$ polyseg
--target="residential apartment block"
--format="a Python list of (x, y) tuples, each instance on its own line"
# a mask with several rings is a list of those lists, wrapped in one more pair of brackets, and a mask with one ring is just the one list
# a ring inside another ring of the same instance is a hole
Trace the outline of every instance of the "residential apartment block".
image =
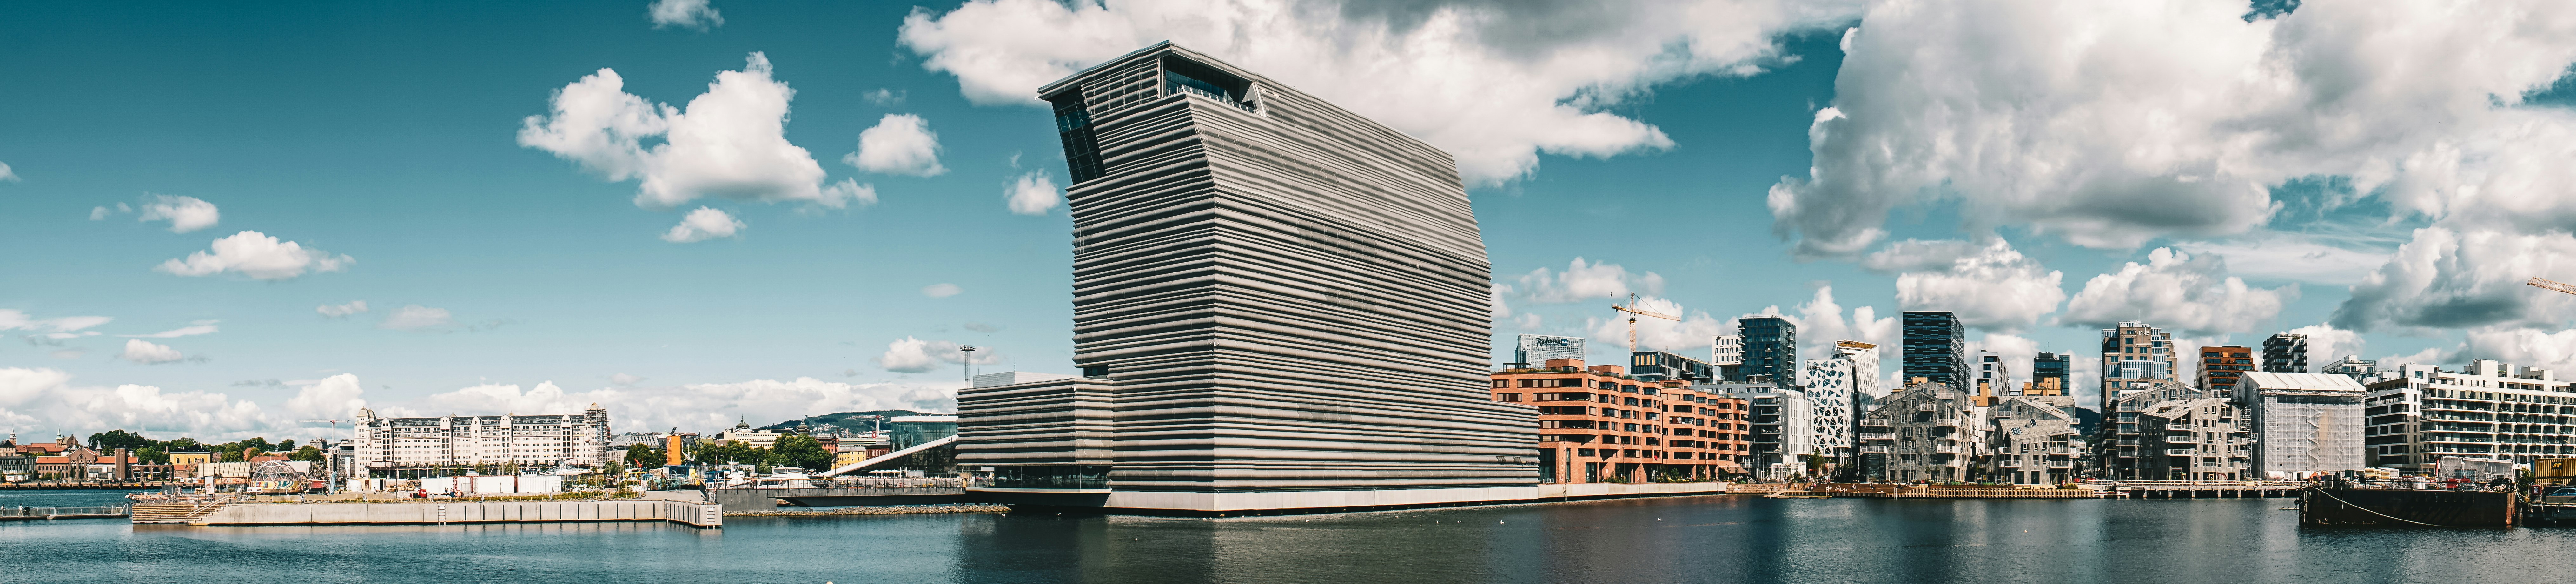
[(2110, 404), (2126, 393), (2148, 390), (2158, 382), (2176, 382), (2177, 357), (2172, 351), (2171, 335), (2143, 322), (2123, 321), (2116, 328), (2102, 329), (2101, 352), (2101, 403)]
[(554, 466), (558, 465), (601, 466), (611, 461), (605, 447), (611, 436), (607, 411), (595, 403), (581, 414), (458, 416), (393, 418), (379, 416), (370, 409), (360, 409), (355, 420), (355, 462), (379, 478), (400, 478), (436, 468), (510, 464)]
[(1762, 479), (1781, 479), (1812, 475), (1823, 470), (1825, 452), (1818, 446), (1814, 422), (1818, 405), (1803, 388), (1789, 389), (1758, 375), (1742, 382), (1693, 385), (1690, 389), (1700, 394), (1736, 400), (1749, 404), (1748, 417), (1738, 422), (1750, 422), (1749, 453), (1737, 458), (1747, 471)]
[(2393, 375), (2367, 385), (2364, 440), (2370, 465), (2415, 470), (2443, 456), (2500, 458), (2528, 464), (2539, 458), (2560, 458), (2576, 455), (2576, 384), (2555, 378), (2554, 371), (2513, 365), (2491, 360), (2475, 360), (2458, 371), (2445, 371), (2430, 365), (2403, 365), (2389, 372)]
[(2306, 334), (2279, 333), (2269, 336), (2262, 344), (2262, 358), (2261, 371), (2288, 373), (2310, 373), (2308, 357), (2309, 340)]
[(2251, 471), (2254, 440), (2251, 420), (2243, 416), (2227, 398), (2200, 398), (2158, 402), (2144, 407), (2137, 417), (2138, 452), (2136, 475), (2143, 480), (2176, 480), (2221, 481), (2254, 480)]
[(1717, 478), (1744, 474), (1740, 458), (1750, 453), (1747, 431), (1739, 427), (1749, 413), (1745, 401), (1695, 393), (1679, 380), (1654, 381), (1627, 375), (1616, 365), (1584, 366), (1581, 360), (1562, 359), (1545, 362), (1546, 367), (1509, 369), (1490, 374), (1493, 401), (1536, 408), (1541, 483), (1645, 482), (1661, 478)]
[(2101, 427), (2092, 438), (2089, 451), (2102, 478), (2125, 480), (2149, 480), (2152, 475), (2142, 475), (2143, 456), (2159, 455), (2141, 449), (2140, 417), (2155, 404), (2171, 401), (2209, 398), (2215, 395), (2193, 386), (2169, 381), (2159, 381), (2150, 386), (2119, 397), (2106, 407)]
[(1989, 476), (2008, 482), (2026, 484), (2064, 484), (2080, 476), (2085, 439), (2077, 430), (2075, 416), (2064, 408), (2072, 408), (2073, 399), (2062, 396), (2010, 396), (2002, 398), (1986, 411), (1989, 422), (1987, 443), (1990, 468)]
[(2230, 395), (2244, 372), (2254, 371), (2256, 367), (2252, 348), (2232, 345), (2219, 346), (2205, 346), (2200, 349), (2200, 362), (2198, 378), (2199, 386), (2209, 391), (2224, 395)]
[(1921, 480), (1944, 481), (1968, 480), (1981, 443), (1988, 438), (1981, 433), (1985, 427), (1969, 395), (1942, 383), (1918, 382), (1881, 400), (1860, 422), (1862, 475), (1873, 481), (1899, 482)]

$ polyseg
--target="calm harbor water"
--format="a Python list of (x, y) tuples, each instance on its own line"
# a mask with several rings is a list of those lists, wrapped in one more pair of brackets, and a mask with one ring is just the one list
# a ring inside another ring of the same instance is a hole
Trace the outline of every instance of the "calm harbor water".
[[(975, 514), (798, 518), (729, 518), (721, 531), (659, 524), (216, 528), (144, 525), (100, 520), (0, 523), (0, 582), (294, 582), (724, 582), (951, 583), (1088, 582), (1813, 582), (1997, 583), (2528, 582), (2570, 579), (2562, 564), (2576, 549), (2576, 529), (2324, 531), (2297, 527), (2287, 499), (1898, 501), (1862, 499), (1785, 500), (1737, 496), (1677, 498), (1306, 516), (1213, 519)], [(0, 505), (26, 505), (40, 495), (79, 505), (114, 503), (114, 494), (0, 494)]]

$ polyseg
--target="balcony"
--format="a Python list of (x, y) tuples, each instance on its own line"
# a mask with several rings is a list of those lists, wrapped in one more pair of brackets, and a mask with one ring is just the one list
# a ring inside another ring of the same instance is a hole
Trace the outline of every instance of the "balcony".
[(2011, 468), (2016, 469), (2021, 467), (2021, 462), (2016, 458), (2009, 459), (2004, 459), (1997, 465), (2002, 468)]
[(2175, 449), (2164, 449), (2164, 455), (2169, 456), (2190, 456), (2195, 454), (2194, 449), (2182, 448)]
[(1932, 447), (1932, 451), (1937, 454), (1962, 455), (1968, 454), (1968, 449), (1965, 445), (1947, 444), (1940, 444)]
[(1934, 412), (1938, 410), (1937, 404), (1929, 402), (1923, 402), (1917, 404), (1916, 411), (1921, 412)]
[(2051, 468), (2072, 468), (2073, 464), (2073, 460), (2048, 460), (2047, 465)]
[(1889, 454), (1892, 447), (1885, 445), (1866, 445), (1859, 447), (1858, 451), (1863, 454)]
[(2057, 456), (2071, 456), (2077, 453), (2074, 448), (2051, 448), (2046, 451), (2046, 454)]
[(1928, 422), (1934, 426), (1945, 426), (1952, 427), (1961, 426), (1962, 422), (1961, 418), (1953, 417), (1935, 418)]
[(2199, 442), (2198, 437), (2191, 435), (2169, 435), (2163, 438), (2166, 443), (2180, 444), (2195, 444)]
[(1863, 432), (1856, 435), (1857, 439), (1863, 441), (1880, 441), (1895, 440), (1895, 434), (1888, 432)]
[(2136, 439), (2121, 439), (2116, 441), (2116, 445), (2122, 447), (2133, 447), (2137, 446), (2138, 442)]

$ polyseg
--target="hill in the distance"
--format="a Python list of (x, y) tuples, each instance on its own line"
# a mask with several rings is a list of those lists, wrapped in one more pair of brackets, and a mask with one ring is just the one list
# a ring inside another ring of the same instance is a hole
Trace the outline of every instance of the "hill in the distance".
[(874, 416), (933, 416), (945, 414), (926, 413), (908, 410), (878, 410), (862, 412), (845, 412), (813, 416), (809, 418), (789, 420), (761, 427), (761, 429), (791, 429), (800, 424), (810, 424), (817, 427), (828, 425), (851, 431), (864, 430), (874, 428), (874, 422), (866, 418)]

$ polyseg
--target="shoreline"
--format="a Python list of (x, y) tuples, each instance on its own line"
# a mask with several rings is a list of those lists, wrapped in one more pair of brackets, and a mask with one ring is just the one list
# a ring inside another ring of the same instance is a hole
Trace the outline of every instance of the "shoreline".
[(1007, 513), (1012, 510), (1006, 505), (959, 503), (957, 504), (866, 506), (844, 507), (831, 509), (724, 512), (725, 517), (776, 517), (877, 515), (963, 513)]

